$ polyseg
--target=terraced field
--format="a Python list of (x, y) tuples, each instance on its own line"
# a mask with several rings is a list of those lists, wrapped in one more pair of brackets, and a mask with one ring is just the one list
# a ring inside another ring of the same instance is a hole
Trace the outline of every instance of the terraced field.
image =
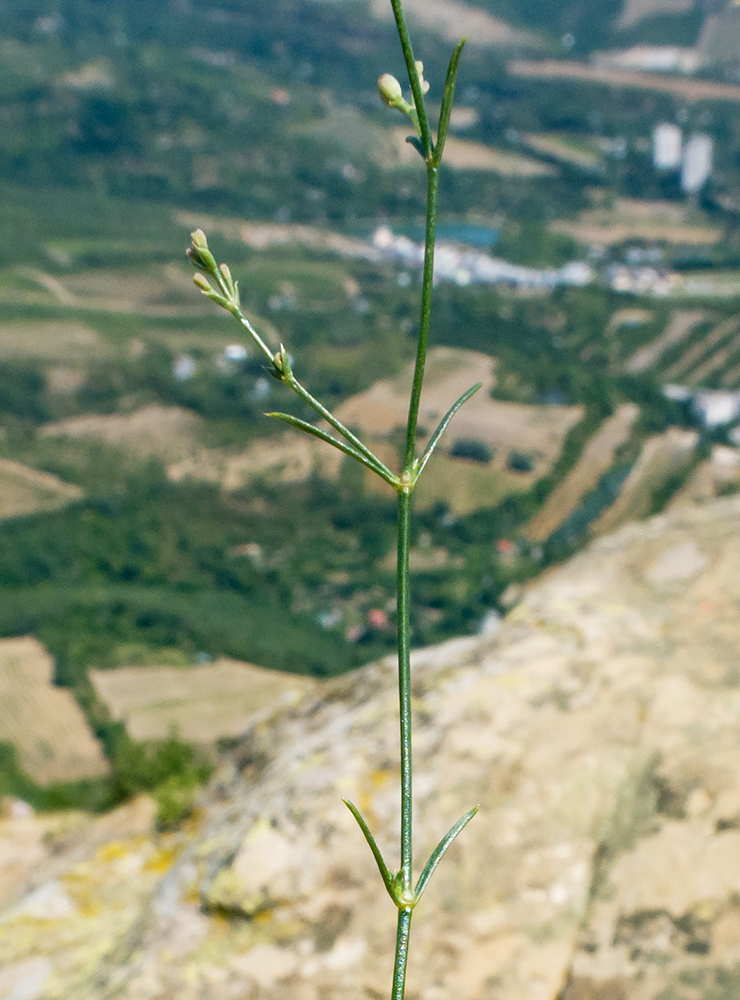
[(578, 462), (566, 477), (550, 495), (542, 509), (527, 526), (526, 534), (534, 542), (544, 542), (578, 506), (589, 491), (595, 488), (601, 478), (612, 465), (617, 449), (626, 442), (639, 412), (635, 404), (625, 404), (619, 408), (615, 414), (606, 420), (588, 442)]
[(31, 636), (0, 640), (0, 740), (12, 743), (17, 749), (21, 765), (34, 780), (41, 784), (102, 776), (108, 772), (108, 764), (71, 692), (53, 685), (53, 663), (45, 648)]
[(654, 494), (667, 483), (669, 479), (684, 470), (691, 461), (698, 439), (697, 432), (670, 428), (665, 433), (649, 439), (645, 442), (640, 455), (625, 481), (617, 499), (593, 524), (592, 529), (595, 534), (607, 534), (627, 521), (638, 520), (650, 513)]
[(692, 388), (715, 388), (740, 389), (740, 313), (722, 316), (707, 310), (691, 309), (678, 309), (670, 312), (664, 327), (658, 336), (644, 342), (626, 356), (624, 363), (625, 370), (633, 374), (653, 372), (661, 383), (676, 383)]

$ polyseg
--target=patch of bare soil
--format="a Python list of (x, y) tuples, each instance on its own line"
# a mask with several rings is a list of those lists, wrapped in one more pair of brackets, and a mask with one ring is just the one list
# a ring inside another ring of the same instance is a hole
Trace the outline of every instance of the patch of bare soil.
[[(457, 0), (406, 0), (404, 7), (407, 15), (428, 30), (436, 32), (449, 41), (455, 43), (462, 37), (467, 36), (469, 44), (490, 47), (540, 47), (542, 41), (533, 33), (520, 30), (473, 5)], [(377, 19), (388, 20), (393, 16), (390, 5), (384, 0), (371, 0), (371, 8)]]
[(0, 459), (0, 519), (12, 517), (37, 511), (54, 509), (82, 496), (82, 491), (76, 486), (65, 482), (54, 475), (40, 471), (8, 459)]
[(0, 357), (32, 357), (51, 362), (69, 363), (74, 360), (86, 361), (92, 356), (101, 356), (110, 353), (110, 347), (97, 332), (81, 323), (64, 321), (44, 321), (40, 322), (13, 322), (0, 325)]
[(46, 784), (55, 781), (71, 781), (105, 775), (108, 771), (108, 763), (92, 734), (82, 712), (70, 691), (53, 685), (53, 662), (45, 648), (32, 637), (0, 639), (0, 740), (13, 744), (17, 749), (21, 766), (39, 783)]
[(692, 10), (696, 4), (696, 0), (626, 0), (617, 24), (619, 29), (629, 28), (643, 19), (661, 14), (681, 14)]
[(143, 457), (156, 457), (168, 462), (182, 461), (202, 450), (198, 442), (198, 432), (201, 421), (196, 414), (178, 407), (165, 407), (158, 404), (153, 404), (127, 414), (86, 415), (46, 425), (40, 431), (42, 436), (86, 437), (96, 439)]
[[(449, 137), (445, 145), (445, 164), (454, 169), (495, 173), (504, 176), (530, 177), (553, 176), (559, 172), (556, 168), (540, 161), (517, 153), (508, 152), (473, 141)], [(409, 133), (409, 128), (399, 127), (392, 130), (398, 164), (414, 164), (418, 159), (419, 153), (405, 140)]]
[(556, 220), (551, 225), (552, 230), (570, 235), (584, 243), (601, 246), (609, 246), (631, 238), (700, 245), (710, 245), (715, 243), (723, 236), (720, 228), (689, 217), (684, 206), (664, 201), (629, 199), (618, 199), (612, 208), (597, 207), (583, 211), (575, 220)]
[(650, 90), (672, 94), (690, 102), (705, 100), (740, 101), (740, 86), (706, 80), (688, 79), (684, 77), (673, 77), (656, 73), (602, 68), (573, 61), (546, 59), (542, 60), (514, 60), (508, 63), (507, 70), (512, 75), (538, 79), (565, 79), (578, 80), (588, 83), (600, 83), (615, 87)]
[(97, 692), (116, 718), (124, 721), (128, 732), (135, 739), (164, 738), (174, 727), (181, 738), (203, 744), (213, 744), (219, 737), (240, 735), (257, 711), (295, 702), (306, 692), (315, 692), (321, 683), (313, 679), (260, 668), (237, 661), (224, 659), (209, 665), (188, 667), (146, 666), (123, 667), (115, 670), (91, 671), (90, 675)]
[(175, 221), (189, 229), (202, 228), (210, 234), (219, 233), (231, 241), (240, 242), (260, 251), (274, 245), (301, 244), (317, 250), (335, 252), (343, 256), (364, 258), (374, 257), (375, 253), (365, 240), (345, 236), (337, 232), (303, 224), (248, 222), (239, 219), (208, 216), (183, 211), (175, 213)]

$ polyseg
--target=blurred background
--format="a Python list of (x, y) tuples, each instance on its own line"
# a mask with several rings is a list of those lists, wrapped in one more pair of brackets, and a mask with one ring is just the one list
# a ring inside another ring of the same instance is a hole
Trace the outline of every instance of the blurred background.
[[(0, 5), (0, 643), (0, 790), (40, 807), (106, 808), (141, 790), (159, 790), (163, 811), (186, 812), (194, 790), (255, 711), (319, 678), (340, 674), (393, 650), (395, 503), (363, 471), (263, 418), (263, 410), (291, 407), (233, 321), (196, 293), (183, 252), (196, 225), (239, 278), (245, 309), (268, 342), (287, 344), (300, 379), (395, 462), (417, 326), (425, 178), (403, 119), (380, 105), (374, 82), (381, 72), (403, 73), (397, 38), (385, 3), (304, 0), (48, 0)], [(485, 388), (455, 421), (419, 492), (413, 544), (413, 645), (493, 631), (530, 578), (600, 534), (673, 505), (737, 490), (740, 472), (740, 6), (723, 0), (476, 0), (407, 0), (435, 111), (452, 39), (468, 33), (442, 184), (432, 357), (421, 416), (420, 444), (458, 393), (480, 378)]]

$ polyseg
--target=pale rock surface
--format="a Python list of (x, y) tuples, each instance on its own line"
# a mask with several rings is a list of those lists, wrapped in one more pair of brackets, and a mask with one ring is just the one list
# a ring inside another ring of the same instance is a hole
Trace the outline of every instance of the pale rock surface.
[[(495, 634), (462, 639), (414, 655), (417, 871), (444, 831), (476, 801), (482, 809), (445, 858), (414, 916), (408, 1000), (734, 1000), (740, 995), (740, 499), (729, 499), (626, 527), (535, 582)], [(116, 830), (116, 819), (106, 817), (109, 841), (36, 862), (25, 897), (17, 892), (0, 917), (0, 996), (44, 1000), (337, 1000), (388, 996), (395, 918), (366, 846), (340, 797), (356, 801), (392, 862), (398, 830), (396, 672), (390, 659), (327, 684), (321, 695), (256, 717), (228, 764), (216, 775), (195, 818), (176, 835)], [(43, 816), (0, 821), (0, 849), (4, 823), (42, 824)]]

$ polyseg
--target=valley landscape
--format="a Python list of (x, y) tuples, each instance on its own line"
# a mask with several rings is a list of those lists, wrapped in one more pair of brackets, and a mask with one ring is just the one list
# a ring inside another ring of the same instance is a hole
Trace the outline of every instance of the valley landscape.
[[(365, 700), (382, 729), (395, 627), (394, 492), (334, 451), (265, 417), (287, 403), (242, 329), (198, 294), (183, 248), (199, 226), (239, 280), (244, 313), (269, 344), (285, 344), (298, 377), (393, 469), (401, 454), (418, 319), (424, 205), (416, 151), (377, 97), (378, 73), (402, 69), (386, 0), (225, 0), (202, 8), (185, 0), (59, 0), (42, 13), (25, 1), (0, 7), (0, 795), (1, 998), (122, 997), (381, 995), (366, 950), (381, 918), (342, 875), (324, 886), (325, 911), (253, 902), (268, 890), (243, 878), (265, 851), (290, 859), (299, 828), (288, 815), (304, 793), (277, 789), (297, 758), (311, 758), (328, 829), (345, 831), (326, 799), (367, 782), (367, 806), (389, 836), (388, 755), (365, 760), (357, 742)], [(453, 420), (415, 498), (411, 627), (421, 686), (437, 720), (420, 741), (450, 740), (450, 762), (488, 805), (487, 828), (458, 860), (458, 877), (477, 900), (461, 945), (452, 881), (437, 888), (448, 907), (419, 934), (419, 995), (435, 1000), (455, 981), (469, 1000), (730, 1000), (740, 964), (735, 863), (728, 860), (737, 820), (730, 748), (734, 715), (733, 574), (721, 547), (733, 550), (740, 479), (740, 14), (735, 3), (662, 0), (590, 3), (406, 2), (429, 80), (442, 80), (450, 41), (469, 30), (442, 179), (430, 355), (417, 435), (422, 448), (449, 405), (476, 381), (483, 386)], [(598, 732), (597, 720), (625, 714), (643, 684), (647, 703), (676, 707), (676, 722)], [(701, 859), (679, 902), (648, 869), (656, 856)], [(484, 885), (474, 887), (494, 813), (504, 832), (531, 808), (533, 838), (503, 833)], [(483, 671), (485, 719), (448, 684), (455, 663)], [(349, 713), (333, 750), (315, 742), (339, 704)], [(563, 787), (538, 756), (562, 738)], [(578, 787), (586, 798), (578, 830), (561, 825)], [(106, 948), (85, 920), (86, 902), (104, 916)], [(540, 791), (530, 804), (518, 768), (525, 757)], [(287, 899), (305, 892), (290, 863), (282, 875)], [(468, 718), (479, 727), (479, 748), (463, 743)], [(136, 892), (125, 899), (125, 867), (138, 872)], [(514, 739), (499, 702), (529, 735)], [(259, 847), (268, 818), (281, 842)], [(336, 753), (353, 764), (325, 779)], [(705, 726), (707, 764), (691, 740)], [(162, 957), (182, 946), (188, 965)], [(434, 822), (458, 805), (441, 799)], [(526, 872), (514, 888), (504, 870)]]

